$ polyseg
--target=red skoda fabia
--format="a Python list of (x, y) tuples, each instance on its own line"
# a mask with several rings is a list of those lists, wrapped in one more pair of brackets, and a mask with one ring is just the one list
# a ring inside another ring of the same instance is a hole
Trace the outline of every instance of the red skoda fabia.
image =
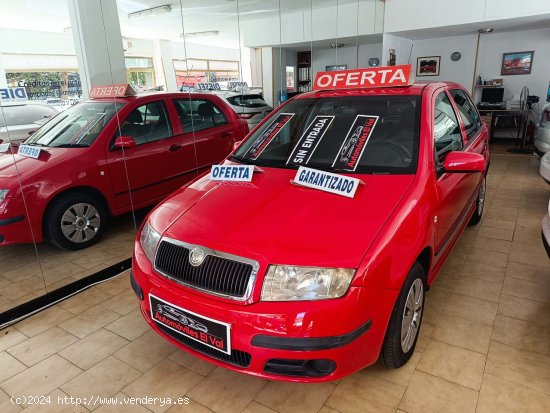
[[(414, 350), (422, 320), (425, 295), (467, 224), (480, 221), (485, 197), (485, 178), (488, 162), (487, 130), (467, 92), (455, 83), (434, 83), (392, 87), (316, 91), (298, 96), (277, 109), (256, 128), (224, 164), (224, 172), (201, 177), (168, 198), (149, 215), (136, 241), (131, 282), (148, 324), (164, 338), (196, 356), (240, 372), (273, 379), (296, 381), (322, 381), (338, 379), (379, 360), (388, 367), (397, 368), (407, 363)], [(238, 180), (239, 173), (225, 173), (232, 166), (253, 171), (250, 179)]]

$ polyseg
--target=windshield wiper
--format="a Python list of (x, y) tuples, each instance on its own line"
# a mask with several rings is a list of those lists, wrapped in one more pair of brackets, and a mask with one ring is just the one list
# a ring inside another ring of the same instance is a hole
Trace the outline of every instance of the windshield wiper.
[(56, 145), (52, 147), (56, 147), (63, 148), (80, 147), (87, 147), (90, 145), (84, 144), (77, 144), (79, 143), (72, 144), (66, 143), (68, 144)]
[(48, 147), (49, 147), (48, 145), (36, 142), (32, 142), (28, 143), (23, 143), (26, 145), (31, 146)]
[(240, 157), (233, 155), (229, 157), (232, 160), (240, 163), (249, 165), (266, 166), (271, 166), (270, 164), (256, 160), (249, 159)]

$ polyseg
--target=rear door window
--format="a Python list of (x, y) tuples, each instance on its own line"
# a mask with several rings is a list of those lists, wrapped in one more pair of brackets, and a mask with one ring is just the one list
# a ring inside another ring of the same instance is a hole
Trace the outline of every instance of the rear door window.
[(199, 131), (223, 125), (228, 123), (226, 116), (214, 103), (207, 99), (178, 99), (174, 101), (176, 109), (184, 131), (185, 133), (195, 131)]

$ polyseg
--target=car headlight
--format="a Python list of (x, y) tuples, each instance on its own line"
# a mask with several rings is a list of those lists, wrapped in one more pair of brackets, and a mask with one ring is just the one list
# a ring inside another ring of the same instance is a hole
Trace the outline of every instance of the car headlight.
[(0, 189), (0, 203), (4, 201), (7, 196), (8, 192), (8, 190), (6, 189)]
[(342, 297), (347, 291), (355, 272), (355, 269), (331, 268), (303, 267), (291, 266), (273, 266), (272, 264), (269, 268), (263, 284), (261, 299), (265, 301), (288, 301), (311, 300), (328, 299)]
[(151, 223), (147, 222), (143, 226), (140, 238), (140, 243), (143, 250), (149, 261), (152, 262), (154, 261), (156, 250), (161, 237), (161, 234), (156, 231), (150, 224)]

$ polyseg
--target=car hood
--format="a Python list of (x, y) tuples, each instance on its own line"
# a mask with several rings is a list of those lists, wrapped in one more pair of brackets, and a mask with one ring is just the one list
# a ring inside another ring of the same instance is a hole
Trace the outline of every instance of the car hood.
[(0, 179), (13, 179), (19, 173), (23, 179), (31, 175), (39, 174), (44, 169), (68, 157), (72, 156), (70, 148), (43, 148), (38, 159), (34, 159), (29, 157), (21, 156), (17, 154), (5, 153), (0, 153)]
[(168, 237), (218, 250), (275, 264), (284, 264), (354, 268), (358, 266), (367, 249), (413, 181), (414, 175), (351, 175), (362, 180), (365, 184), (360, 185), (353, 199), (292, 184), (296, 171), (287, 169), (264, 168), (264, 172), (256, 172), (251, 183), (212, 182), (205, 176), (189, 187), (177, 193), (162, 204), (151, 216), (153, 225)]

